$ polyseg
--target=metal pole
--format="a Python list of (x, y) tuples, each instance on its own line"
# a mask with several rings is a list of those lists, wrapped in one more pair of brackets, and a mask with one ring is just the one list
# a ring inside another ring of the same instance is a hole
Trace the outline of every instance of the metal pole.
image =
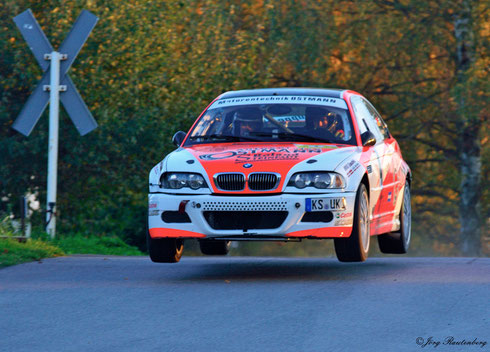
[(60, 53), (54, 51), (51, 53), (50, 76), (50, 100), (49, 123), (49, 136), (48, 159), (47, 197), (46, 231), (52, 239), (55, 237), (56, 227), (56, 203), (57, 181), (58, 142), (59, 126), (59, 99), (60, 59)]
[(20, 200), (20, 204), (21, 208), (20, 207), (21, 223), (21, 233), (23, 237), (25, 237), (26, 231), (26, 226), (27, 206), (27, 200), (25, 196), (21, 196)]

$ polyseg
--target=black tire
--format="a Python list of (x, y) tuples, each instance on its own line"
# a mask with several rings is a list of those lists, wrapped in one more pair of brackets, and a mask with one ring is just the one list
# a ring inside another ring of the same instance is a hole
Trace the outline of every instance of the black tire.
[(153, 262), (160, 263), (175, 263), (180, 261), (183, 251), (184, 244), (182, 239), (168, 238), (162, 238), (152, 239), (147, 232), (147, 245), (150, 258)]
[(207, 255), (224, 255), (228, 254), (230, 247), (231, 241), (213, 240), (201, 240), (199, 242), (201, 253)]
[(346, 238), (334, 238), (334, 244), (335, 250), (338, 260), (342, 262), (361, 262), (367, 260), (370, 242), (369, 201), (367, 191), (365, 185), (361, 183), (358, 189), (356, 196), (352, 233), (350, 237)]
[(400, 230), (396, 232), (393, 232), (377, 236), (379, 248), (382, 253), (389, 254), (403, 254), (407, 253), (409, 247), (411, 236), (411, 205), (410, 186), (407, 181), (404, 190), (402, 203), (399, 216), (400, 222)]

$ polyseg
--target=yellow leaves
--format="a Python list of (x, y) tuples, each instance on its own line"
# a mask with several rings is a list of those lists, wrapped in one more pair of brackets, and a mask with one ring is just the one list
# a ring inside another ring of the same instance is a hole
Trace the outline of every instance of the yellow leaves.
[(269, 10), (274, 9), (274, 5), (273, 2), (268, 2), (265, 7), (265, 8)]
[(9, 40), (9, 42), (13, 44), (15, 41), (16, 40), (15, 37), (11, 37)]
[(339, 57), (333, 55), (331, 56), (330, 57), (330, 62), (333, 68), (335, 69), (339, 69), (343, 66), (342, 61)]
[(481, 145), (482, 147), (485, 146), (489, 139), (488, 136), (485, 136), (481, 141)]

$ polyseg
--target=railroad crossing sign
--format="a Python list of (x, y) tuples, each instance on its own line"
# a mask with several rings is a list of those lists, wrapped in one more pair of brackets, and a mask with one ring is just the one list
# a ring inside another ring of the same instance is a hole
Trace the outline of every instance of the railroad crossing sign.
[(60, 97), (62, 103), (70, 118), (81, 135), (85, 135), (97, 127), (97, 124), (67, 73), (83, 45), (99, 19), (87, 10), (83, 10), (75, 22), (71, 30), (61, 45), (58, 52), (54, 50), (37, 22), (30, 8), (14, 18), (15, 23), (29, 46), (39, 64), (44, 72), (43, 76), (38, 85), (28, 99), (12, 127), (26, 136), (30, 134), (46, 107), (49, 100), (50, 110), (48, 162), (48, 180), (46, 226), (46, 230), (53, 238), (55, 234), (56, 214), (56, 195), (58, 144), (59, 110), (59, 103)]
[[(99, 19), (89, 11), (83, 10), (70, 32), (59, 48), (61, 55), (59, 75), (60, 88), (63, 93), (60, 95), (61, 101), (80, 134), (84, 135), (96, 128), (97, 124), (78, 92), (67, 73), (84, 43)], [(54, 50), (37, 22), (30, 8), (13, 19), (45, 74), (30, 97), (13, 125), (14, 129), (28, 137), (46, 107), (50, 96), (49, 87), (50, 69), (49, 59), (53, 62), (51, 54)]]

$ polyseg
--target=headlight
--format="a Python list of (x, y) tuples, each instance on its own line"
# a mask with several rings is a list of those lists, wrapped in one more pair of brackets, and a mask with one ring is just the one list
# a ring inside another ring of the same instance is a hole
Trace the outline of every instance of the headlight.
[(297, 173), (292, 176), (289, 181), (288, 186), (292, 186), (297, 188), (302, 189), (306, 187), (314, 187), (318, 189), (337, 188), (341, 188), (345, 187), (345, 182), (342, 176), (339, 174), (331, 172), (308, 172), (304, 173)]
[(200, 188), (206, 188), (208, 187), (204, 179), (200, 174), (186, 173), (164, 173), (160, 179), (160, 187), (171, 189), (180, 189), (186, 187), (196, 190)]

